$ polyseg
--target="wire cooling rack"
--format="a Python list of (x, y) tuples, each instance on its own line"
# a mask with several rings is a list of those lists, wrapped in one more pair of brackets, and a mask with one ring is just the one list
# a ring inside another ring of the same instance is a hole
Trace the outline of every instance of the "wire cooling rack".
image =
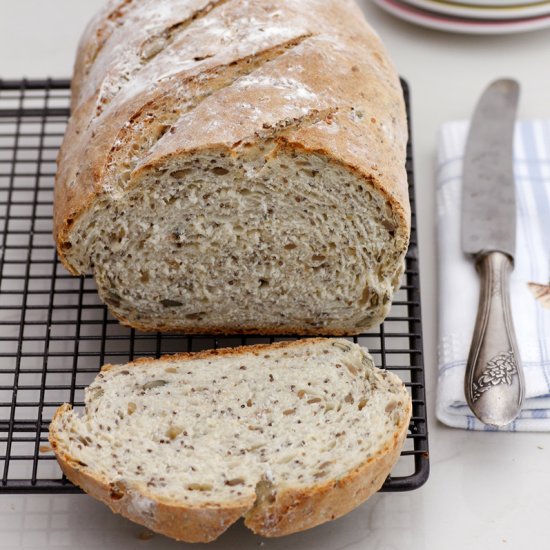
[[(140, 356), (159, 356), (165, 353), (278, 341), (276, 337), (222, 337), (143, 334), (119, 325), (99, 301), (93, 279), (71, 277), (58, 262), (51, 233), (55, 159), (69, 115), (69, 80), (44, 80), (0, 81), (0, 477), (0, 492), (63, 493), (80, 491), (63, 477), (47, 442), (48, 425), (57, 407), (64, 402), (82, 407), (84, 389), (94, 378), (102, 364), (126, 362)], [(413, 415), (403, 452), (394, 470), (383, 486), (385, 491), (401, 491), (417, 488), (427, 480), (429, 469), (416, 228), (411, 147), (409, 142), (407, 166), (413, 211), (411, 243), (404, 283), (397, 294), (389, 318), (375, 330), (352, 339), (369, 348), (378, 366), (394, 371), (404, 380), (412, 395)], [(408, 103), (408, 87), (403, 83), (404, 92)]]

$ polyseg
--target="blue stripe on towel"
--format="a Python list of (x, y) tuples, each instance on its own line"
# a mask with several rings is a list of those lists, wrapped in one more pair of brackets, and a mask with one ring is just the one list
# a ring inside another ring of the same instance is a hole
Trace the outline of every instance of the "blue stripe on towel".
[[(540, 160), (533, 162), (527, 164), (529, 173), (528, 183), (535, 198), (537, 214), (537, 218), (542, 230), (542, 235), (548, 235), (549, 239), (546, 239), (545, 244), (550, 247), (550, 205), (544, 184), (548, 182), (549, 178), (542, 169)], [(535, 123), (521, 125), (525, 149), (531, 154), (537, 154), (537, 137), (535, 131)], [(541, 125), (543, 132), (547, 134), (549, 140), (550, 136), (548, 125)]]
[[(535, 201), (536, 214), (529, 211), (530, 219), (536, 216), (541, 227), (542, 235), (546, 235), (550, 236), (550, 209), (544, 189), (544, 184), (542, 180), (546, 179), (541, 167), (540, 163), (533, 163), (529, 165), (529, 175), (533, 176), (528, 184), (532, 191)], [(535, 128), (536, 122), (521, 124), (522, 136), (525, 150), (529, 151), (530, 155), (538, 156)], [(537, 308), (538, 327), (538, 331), (541, 359), (544, 362), (548, 357), (548, 351), (546, 345), (546, 338), (547, 334), (545, 324), (545, 315), (541, 308)], [(534, 282), (546, 282), (539, 279), (541, 275), (536, 268), (538, 263), (536, 257), (532, 256), (532, 275)], [(543, 368), (544, 376), (548, 387), (550, 390), (550, 376), (547, 368)], [(526, 232), (526, 237), (529, 245), (532, 237), (531, 232)]]

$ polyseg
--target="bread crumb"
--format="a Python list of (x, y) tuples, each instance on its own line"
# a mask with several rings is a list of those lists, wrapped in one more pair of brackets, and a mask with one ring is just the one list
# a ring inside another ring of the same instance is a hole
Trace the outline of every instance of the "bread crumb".
[(39, 452), (42, 454), (48, 453), (53, 451), (52, 447), (49, 445), (41, 445), (39, 448)]
[(143, 531), (138, 534), (138, 539), (142, 541), (147, 541), (151, 540), (154, 536), (155, 535), (152, 531), (146, 530), (147, 531)]

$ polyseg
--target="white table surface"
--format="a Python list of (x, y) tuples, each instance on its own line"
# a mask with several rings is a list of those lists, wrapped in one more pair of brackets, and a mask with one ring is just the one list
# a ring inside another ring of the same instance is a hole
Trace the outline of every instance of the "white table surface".
[[(265, 549), (366, 550), (542, 549), (550, 547), (548, 524), (550, 505), (550, 437), (545, 434), (472, 433), (450, 429), (436, 422), (434, 415), (436, 372), (436, 282), (434, 205), (434, 165), (437, 128), (446, 120), (468, 117), (482, 88), (494, 77), (509, 76), (519, 79), (523, 88), (520, 117), (550, 117), (550, 30), (502, 37), (481, 37), (449, 34), (426, 30), (395, 19), (363, 0), (364, 11), (385, 42), (398, 69), (411, 85), (416, 169), (426, 371), (429, 414), (431, 474), (426, 486), (410, 493), (378, 494), (348, 516), (310, 531), (278, 540), (263, 540), (252, 535), (239, 524), (210, 547), (224, 549)], [(111, 513), (103, 505), (83, 495), (0, 495), (0, 548), (40, 548), (119, 549), (148, 548), (163, 549), (188, 547), (158, 536), (146, 542), (138, 538), (143, 529)], [(103, 0), (0, 0), (0, 77), (69, 77), (77, 41), (85, 24)]]

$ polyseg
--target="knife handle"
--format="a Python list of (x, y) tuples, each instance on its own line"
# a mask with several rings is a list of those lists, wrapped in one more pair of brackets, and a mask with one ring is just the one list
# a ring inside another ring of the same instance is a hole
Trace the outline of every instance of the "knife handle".
[(477, 257), (476, 265), (481, 281), (479, 307), (471, 346), (466, 368), (465, 385), (466, 400), (477, 418), (486, 424), (494, 426), (503, 426), (513, 421), (520, 412), (524, 394), (524, 379), (512, 319), (509, 294), (509, 274), (512, 268), (512, 261), (509, 256), (500, 252), (491, 252)]

